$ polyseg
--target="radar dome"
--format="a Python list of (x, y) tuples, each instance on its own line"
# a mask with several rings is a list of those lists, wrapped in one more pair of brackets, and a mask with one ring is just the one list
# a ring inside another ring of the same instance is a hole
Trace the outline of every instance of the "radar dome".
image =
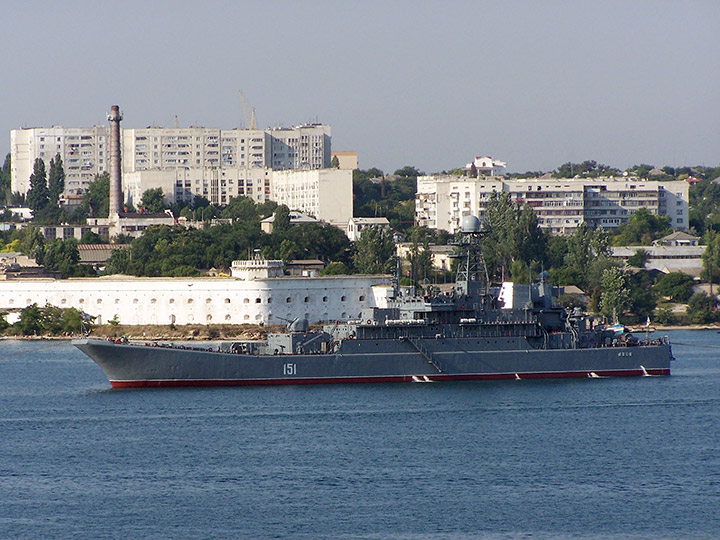
[(470, 215), (468, 216), (464, 216), (461, 223), (461, 232), (466, 233), (475, 233), (480, 232), (481, 228), (481, 224), (479, 219), (475, 216)]

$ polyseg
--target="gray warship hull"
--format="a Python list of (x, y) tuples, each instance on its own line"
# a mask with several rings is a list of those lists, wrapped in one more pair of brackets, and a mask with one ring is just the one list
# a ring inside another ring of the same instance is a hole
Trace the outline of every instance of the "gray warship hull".
[(487, 339), (468, 338), (382, 339), (364, 339), (344, 340), (338, 349), (325, 354), (290, 354), (258, 355), (185, 347), (174, 345), (120, 344), (94, 339), (76, 340), (74, 345), (102, 367), (113, 388), (255, 385), (461, 381), (484, 380), (669, 375), (672, 356), (670, 345), (665, 340), (645, 345), (589, 348), (535, 349), (523, 337)]

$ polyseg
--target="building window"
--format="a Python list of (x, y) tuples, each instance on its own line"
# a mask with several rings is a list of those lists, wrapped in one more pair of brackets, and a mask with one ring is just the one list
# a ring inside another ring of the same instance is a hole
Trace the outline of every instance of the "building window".
[(249, 298), (244, 298), (243, 302), (244, 304), (248, 304), (250, 303)]
[(150, 301), (151, 304), (155, 304), (157, 301), (157, 299), (156, 298), (152, 298)]
[(262, 302), (261, 298), (256, 298), (255, 301), (255, 303), (260, 304)]
[(227, 304), (231, 303), (230, 299), (229, 298), (225, 298), (224, 302)]
[(360, 296), (359, 297), (359, 301), (361, 302), (365, 301), (365, 297), (366, 296), (362, 295)]
[(206, 300), (206, 304), (210, 304), (212, 300), (210, 299), (212, 298), (207, 298)]
[(309, 302), (309, 297), (304, 297), (304, 302), (307, 303)]
[(193, 299), (191, 298), (190, 297), (187, 301), (188, 304), (192, 304), (193, 303)]
[(175, 302), (174, 298), (170, 298), (169, 301), (170, 304), (173, 304)]
[(291, 297), (287, 297), (286, 299), (286, 303), (291, 303)]
[(325, 295), (322, 299), (323, 302), (327, 302), (328, 301), (328, 297), (326, 296)]
[(137, 304), (138, 303), (138, 299), (137, 298), (133, 298), (133, 304)]
[[(344, 296), (341, 296), (341, 301), (344, 302), (346, 301), (346, 296), (342, 295)], [(344, 313), (343, 316), (344, 317), (345, 317)]]

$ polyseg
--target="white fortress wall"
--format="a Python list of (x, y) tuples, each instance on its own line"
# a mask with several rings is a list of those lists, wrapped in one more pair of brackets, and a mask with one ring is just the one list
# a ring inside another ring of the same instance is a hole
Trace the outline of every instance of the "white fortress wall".
[(132, 325), (155, 324), (205, 324), (282, 323), (281, 318), (290, 319), (300, 316), (314, 322), (358, 318), (362, 309), (382, 304), (389, 280), (389, 276), (339, 276), (316, 278), (274, 278), (245, 281), (231, 278), (141, 278), (112, 276), (104, 278), (55, 280), (49, 279), (14, 279), (0, 282), (0, 311), (17, 311), (32, 304), (43, 306), (48, 304), (64, 308), (72, 307), (95, 317), (98, 324), (104, 324), (116, 317), (119, 323)]

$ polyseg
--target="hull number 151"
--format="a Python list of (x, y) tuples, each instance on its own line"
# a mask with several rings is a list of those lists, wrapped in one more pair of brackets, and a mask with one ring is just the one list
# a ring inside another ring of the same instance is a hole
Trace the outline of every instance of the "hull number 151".
[(296, 364), (292, 363), (287, 363), (283, 365), (283, 374), (286, 375), (296, 375)]

